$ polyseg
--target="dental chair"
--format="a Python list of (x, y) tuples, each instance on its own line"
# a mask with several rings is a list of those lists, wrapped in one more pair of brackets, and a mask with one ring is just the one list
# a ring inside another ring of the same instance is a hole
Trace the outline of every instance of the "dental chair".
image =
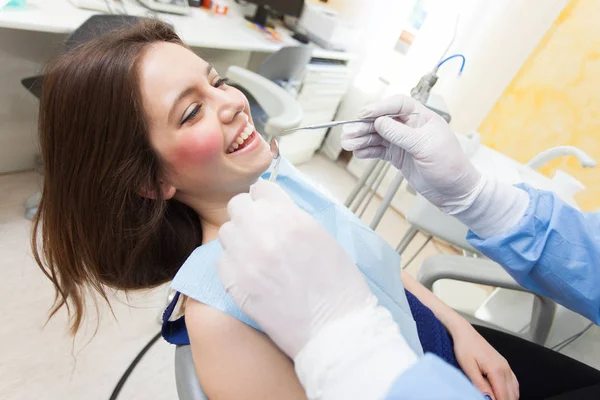
[(271, 54), (258, 68), (258, 74), (274, 82), (285, 89), (294, 97), (296, 97), (302, 81), (303, 74), (312, 57), (312, 48), (308, 46), (286, 46)]
[(284, 130), (296, 127), (301, 123), (303, 115), (302, 109), (299, 103), (286, 90), (270, 80), (258, 74), (237, 66), (230, 66), (227, 71), (226, 76), (229, 80), (231, 85), (242, 91), (248, 99), (250, 104), (251, 112), (257, 131), (261, 133), (266, 140), (280, 136)]

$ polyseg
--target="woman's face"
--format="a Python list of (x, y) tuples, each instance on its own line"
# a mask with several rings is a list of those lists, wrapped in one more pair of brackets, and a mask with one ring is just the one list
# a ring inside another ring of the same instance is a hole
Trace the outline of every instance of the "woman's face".
[(184, 47), (176, 44), (161, 42), (152, 45), (143, 56), (140, 66), (140, 83), (144, 107), (148, 120), (150, 141), (153, 147), (159, 154), (166, 168), (163, 178), (163, 191), (168, 198), (172, 195), (192, 207), (200, 198), (205, 203), (226, 201), (234, 195), (247, 190), (269, 166), (272, 159), (268, 145), (255, 130), (247, 99), (240, 91), (225, 84), (212, 66)]

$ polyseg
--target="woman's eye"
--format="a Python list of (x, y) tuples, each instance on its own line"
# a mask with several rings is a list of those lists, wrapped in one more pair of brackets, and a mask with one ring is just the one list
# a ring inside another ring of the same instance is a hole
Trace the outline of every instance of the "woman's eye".
[(227, 83), (228, 82), (228, 78), (220, 78), (212, 85), (216, 88), (218, 88), (223, 85)]
[(201, 108), (201, 104), (199, 104), (195, 106), (194, 107), (190, 113), (181, 121), (181, 125), (182, 125), (192, 120), (196, 117), (199, 112)]

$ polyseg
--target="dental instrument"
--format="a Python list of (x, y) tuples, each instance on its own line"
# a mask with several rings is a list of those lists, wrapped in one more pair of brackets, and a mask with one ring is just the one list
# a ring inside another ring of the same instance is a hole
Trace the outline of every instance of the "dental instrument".
[(278, 143), (277, 141), (274, 137), (270, 142), (270, 150), (272, 155), (275, 162), (275, 164), (271, 173), (269, 177), (269, 182), (274, 182), (276, 179), (278, 174), (281, 158)]
[(390, 114), (382, 115), (378, 117), (374, 118), (367, 118), (350, 120), (338, 121), (334, 121), (322, 124), (310, 125), (287, 129), (283, 130), (284, 133), (292, 132), (302, 130), (314, 130), (324, 128), (328, 128), (337, 126), (342, 125), (354, 123), (370, 123), (374, 122), (377, 118), (384, 117), (396, 118), (398, 117), (414, 115), (419, 114), (415, 112), (414, 113), (402, 114)]

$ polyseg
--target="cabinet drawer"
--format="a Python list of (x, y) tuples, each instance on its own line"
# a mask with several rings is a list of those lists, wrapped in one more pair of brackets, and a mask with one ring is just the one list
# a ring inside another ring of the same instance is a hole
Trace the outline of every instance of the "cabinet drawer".
[(319, 68), (316, 68), (310, 65), (306, 69), (305, 75), (305, 79), (337, 79), (348, 78), (350, 74), (350, 70), (346, 67), (338, 68), (340, 67), (332, 68), (323, 67)]
[(340, 85), (347, 86), (349, 81), (349, 77), (345, 75), (331, 74), (327, 75), (323, 75), (307, 74), (302, 81), (306, 84), (332, 85)]
[(335, 114), (335, 110), (331, 111), (327, 110), (327, 111), (321, 110), (317, 112), (305, 112), (303, 118), (301, 125), (311, 125), (325, 123), (333, 120)]
[(279, 144), (282, 154), (285, 158), (285, 154), (290, 152), (304, 150), (308, 150), (312, 151), (319, 148), (326, 134), (327, 129), (314, 130), (310, 130), (294, 132), (279, 139)]
[(330, 85), (308, 84), (304, 84), (299, 94), (299, 97), (336, 97), (334, 96), (341, 98), (346, 92), (348, 88), (344, 85)]
[(340, 102), (342, 98), (338, 97), (324, 97), (320, 98), (298, 98), (298, 101), (302, 108), (305, 113), (310, 112), (321, 111), (331, 113), (335, 113)]

